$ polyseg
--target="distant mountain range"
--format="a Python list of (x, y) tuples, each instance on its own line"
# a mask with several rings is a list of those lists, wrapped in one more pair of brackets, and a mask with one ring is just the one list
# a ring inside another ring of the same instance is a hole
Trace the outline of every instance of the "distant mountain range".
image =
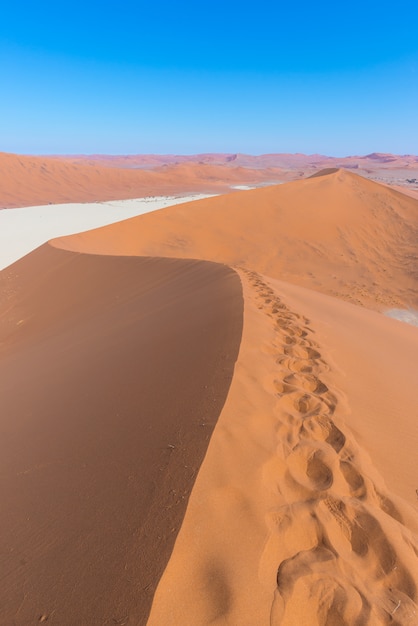
[(299, 153), (294, 154), (280, 153), (253, 155), (238, 153), (206, 153), (191, 155), (157, 155), (151, 154), (145, 155), (141, 154), (135, 155), (73, 155), (66, 157), (53, 157), (69, 159), (75, 162), (106, 165), (114, 167), (130, 167), (152, 168), (167, 165), (190, 163), (225, 165), (232, 167), (238, 166), (262, 169), (269, 167), (291, 169), (298, 167), (328, 167), (332, 164), (338, 167), (363, 168), (369, 165), (374, 167), (378, 164), (384, 166), (388, 164), (393, 167), (416, 167), (418, 163), (418, 155), (396, 155), (388, 153), (375, 153), (362, 156), (333, 157), (317, 154), (307, 155)]

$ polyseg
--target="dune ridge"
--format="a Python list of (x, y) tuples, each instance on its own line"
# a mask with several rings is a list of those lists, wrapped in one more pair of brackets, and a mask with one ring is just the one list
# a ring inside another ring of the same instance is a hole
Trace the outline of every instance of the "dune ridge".
[[(346, 624), (382, 626), (388, 624), (415, 625), (418, 613), (417, 598), (418, 517), (406, 502), (390, 493), (367, 453), (351, 431), (349, 399), (335, 384), (334, 366), (310, 320), (287, 305), (272, 281), (250, 270), (240, 269), (245, 295), (244, 333), (234, 381), (201, 469), (171, 558), (156, 593), (148, 626), (168, 623), (190, 625), (235, 623), (245, 625), (266, 623), (279, 626)], [(208, 528), (202, 539), (203, 519)], [(245, 472), (242, 459), (251, 464)], [(261, 351), (255, 347), (262, 338)], [(188, 570), (179, 575), (186, 562)]]

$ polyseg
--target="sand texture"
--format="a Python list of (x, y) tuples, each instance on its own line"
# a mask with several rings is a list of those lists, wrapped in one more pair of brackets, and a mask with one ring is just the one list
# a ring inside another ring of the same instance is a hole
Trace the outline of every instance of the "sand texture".
[[(415, 626), (418, 622), (418, 513), (416, 452), (418, 445), (416, 374), (418, 367), (418, 328), (380, 314), (387, 308), (418, 307), (418, 200), (328, 164), (322, 175), (282, 185), (234, 193), (175, 206), (83, 233), (55, 239), (0, 272), (0, 396), (3, 409), (0, 463), (4, 515), (1, 534), (3, 583), (0, 601), (0, 623), (22, 625), (46, 621), (54, 625), (243, 626)], [(384, 167), (389, 155), (368, 155)]]

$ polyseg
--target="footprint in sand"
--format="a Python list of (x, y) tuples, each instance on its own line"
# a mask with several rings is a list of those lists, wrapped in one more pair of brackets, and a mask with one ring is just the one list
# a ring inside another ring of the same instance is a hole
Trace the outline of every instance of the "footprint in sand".
[(297, 392), (293, 400), (293, 405), (297, 412), (303, 415), (307, 414), (311, 412), (320, 410), (317, 398), (308, 393), (301, 394)]
[(332, 471), (324, 461), (322, 457), (322, 451), (315, 452), (309, 457), (307, 462), (306, 473), (311, 482), (315, 487), (316, 489), (323, 490), (330, 488), (333, 483), (334, 477)]
[(301, 346), (297, 345), (285, 346), (284, 349), (284, 355), (295, 358), (313, 360), (311, 361), (316, 361), (321, 358), (321, 354), (316, 350), (310, 347), (305, 346)]
[[(346, 626), (350, 625), (373, 626), (415, 626), (418, 609), (416, 602), (417, 590), (414, 578), (399, 556), (399, 547), (392, 544), (388, 537), (393, 535), (393, 529), (388, 536), (379, 522), (365, 507), (354, 500), (348, 500), (349, 504), (333, 497), (328, 497), (294, 504), (282, 511), (278, 523), (271, 528), (281, 537), (281, 543), (276, 540), (276, 545), (292, 545), (295, 553), (279, 562), (277, 573), (277, 585), (271, 611), (271, 624), (278, 626), (292, 622), (292, 617), (297, 613), (299, 623), (314, 623), (318, 626)], [(293, 543), (301, 513), (308, 533), (306, 537), (309, 542), (315, 541), (314, 547), (297, 549), (300, 541)], [(410, 545), (405, 540), (402, 554), (410, 552)], [(336, 522), (335, 528), (331, 525), (327, 515)], [(345, 538), (346, 544), (342, 543), (339, 533)], [(367, 585), (363, 580), (367, 572)]]
[(274, 385), (278, 393), (283, 394), (304, 390), (316, 395), (322, 395), (328, 391), (328, 387), (317, 378), (313, 376), (301, 376), (293, 374), (286, 375), (282, 381), (276, 380), (274, 381)]
[[(273, 387), (278, 397), (277, 451), (280, 468), (276, 467), (270, 480), (287, 504), (286, 515), (275, 522), (276, 547), (284, 546), (286, 553), (278, 553), (277, 586), (271, 612), (271, 626), (279, 626), (297, 622), (322, 626), (416, 626), (418, 622), (416, 576), (411, 568), (418, 555), (418, 549), (411, 537), (405, 535), (400, 514), (389, 498), (378, 492), (369, 478), (362, 474), (351, 445), (332, 419), (339, 400), (319, 376), (330, 369), (321, 354), (320, 347), (307, 336), (315, 331), (308, 327), (309, 319), (290, 310), (258, 274), (246, 272), (256, 292), (257, 304), (273, 320), (278, 352), (274, 358), (281, 371), (276, 373)], [(309, 543), (301, 543), (299, 525), (301, 511), (309, 539)]]
[(279, 396), (283, 395), (297, 391), (297, 389), (294, 385), (286, 384), (285, 382), (276, 380), (274, 382), (274, 386)]
[(279, 387), (282, 386), (283, 391), (279, 398), (280, 403), (282, 408), (286, 409), (290, 413), (295, 412), (301, 416), (306, 417), (313, 414), (332, 415), (335, 409), (334, 403), (328, 401), (323, 397), (304, 392), (296, 388), (297, 389), (292, 388), (293, 386), (286, 383), (277, 383), (276, 388), (279, 392)]
[[(388, 515), (403, 525), (404, 522), (403, 518), (394, 504), (388, 497), (375, 490), (376, 496), (378, 499), (378, 504), (381, 509)], [(416, 556), (418, 559), (418, 549), (416, 552)]]
[(323, 492), (330, 488), (333, 484), (334, 480), (334, 476), (332, 468), (332, 459), (321, 449), (316, 449), (310, 444), (298, 444), (287, 459), (287, 462), (289, 474), (296, 483), (309, 490), (315, 492)]
[(285, 355), (282, 355), (277, 358), (276, 363), (289, 370), (292, 372), (309, 373), (313, 371), (314, 366), (311, 361), (304, 359), (300, 359), (289, 357)]
[(303, 421), (300, 432), (301, 437), (318, 441), (323, 441), (328, 443), (338, 454), (346, 444), (346, 438), (342, 431), (338, 429), (332, 420), (326, 415), (319, 413), (308, 418)]
[(308, 331), (295, 325), (291, 324), (280, 324), (279, 322), (278, 326), (280, 331), (287, 333), (288, 335), (295, 336), (302, 338), (303, 338), (307, 337), (308, 333)]
[(304, 375), (304, 376), (292, 373), (284, 377), (284, 382), (290, 385), (301, 388), (309, 392), (321, 395), (327, 392), (328, 388), (318, 377), (314, 376)]
[[(418, 607), (416, 603), (417, 595), (417, 588), (412, 574), (402, 561), (400, 555), (406, 555), (411, 564), (411, 546), (408, 541), (401, 540), (403, 547), (399, 545), (402, 533), (396, 538), (396, 548), (388, 537), (396, 537), (391, 526), (390, 534), (386, 534), (381, 524), (367, 509), (356, 500), (344, 502), (328, 497), (323, 501), (327, 508), (334, 518), (351, 545), (352, 552), (362, 559), (362, 569), (368, 572), (368, 580), (373, 604), (379, 607), (382, 621), (376, 623), (389, 624), (412, 625), (417, 623)], [(329, 533), (329, 539), (333, 545), (332, 533)]]
[(367, 490), (365, 481), (363, 477), (360, 473), (351, 462), (342, 460), (340, 463), (340, 469), (350, 489), (350, 495), (355, 498), (362, 499), (367, 495)]
[(297, 344), (299, 345), (303, 345), (299, 337), (296, 337), (292, 335), (285, 335), (282, 340), (284, 344), (289, 346)]
[(347, 585), (340, 571), (337, 556), (326, 546), (321, 542), (315, 548), (298, 552), (294, 557), (287, 559), (280, 564), (277, 574), (277, 588), (272, 606), (270, 622), (272, 626), (280, 626), (297, 613), (299, 624), (314, 624), (318, 626), (345, 626), (349, 624), (366, 626), (369, 622), (370, 612), (370, 604), (361, 592), (352, 585)]
[(274, 307), (272, 310), (273, 313), (277, 313), (279, 314), (284, 311), (288, 311), (288, 308), (282, 303), (278, 300), (276, 299), (274, 302)]

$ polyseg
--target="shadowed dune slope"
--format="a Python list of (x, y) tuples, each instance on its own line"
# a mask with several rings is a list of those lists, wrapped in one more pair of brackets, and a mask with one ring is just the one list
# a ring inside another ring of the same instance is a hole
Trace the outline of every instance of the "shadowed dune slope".
[(418, 204), (417, 200), (343, 170), (331, 174), (271, 187), (236, 193), (173, 207), (89, 232), (54, 240), (53, 245), (76, 251), (113, 254), (150, 255), (207, 259), (254, 269), (266, 275), (304, 286), (375, 309), (418, 304), (418, 257), (416, 243), (418, 236)]
[(199, 466), (228, 391), (241, 338), (242, 320), (242, 293), (240, 280), (232, 269), (217, 264), (190, 260), (109, 257), (75, 254), (45, 245), (0, 273), (0, 401), (2, 406), (0, 448), (0, 496), (3, 510), (0, 523), (0, 624), (21, 625), (47, 621), (60, 626), (122, 624), (145, 624), (155, 588), (171, 552)]

